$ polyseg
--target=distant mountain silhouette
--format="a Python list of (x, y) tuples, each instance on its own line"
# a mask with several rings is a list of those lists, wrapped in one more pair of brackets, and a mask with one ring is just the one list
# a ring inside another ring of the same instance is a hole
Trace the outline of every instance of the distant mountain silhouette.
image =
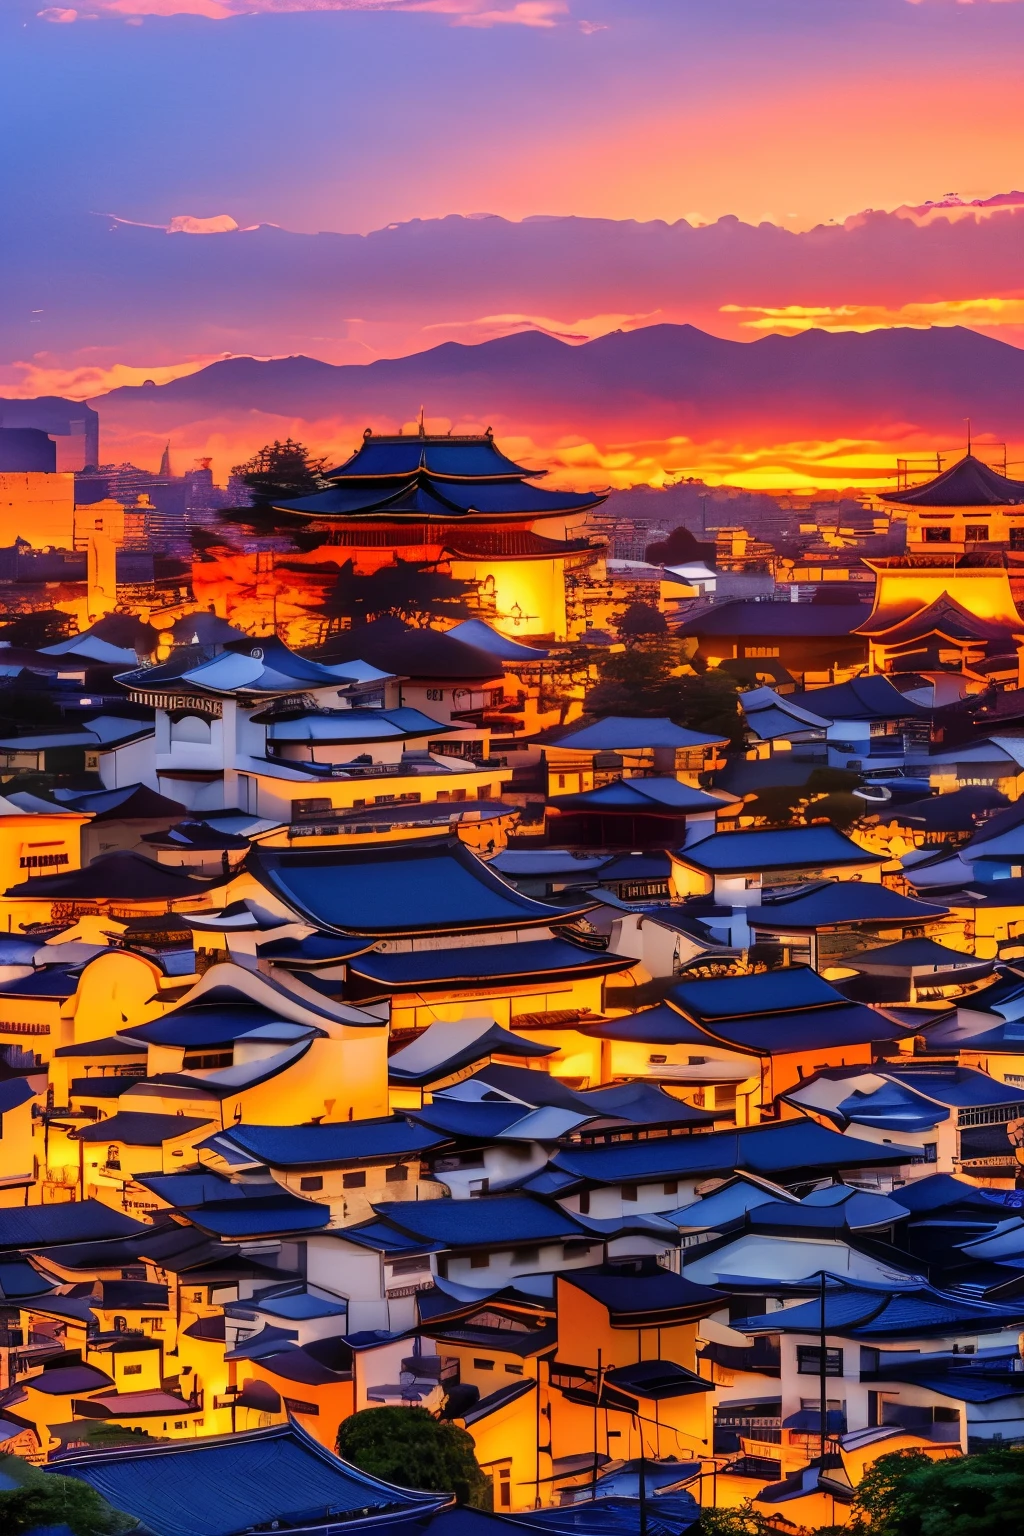
[(1024, 421), (1024, 351), (964, 328), (886, 329), (860, 334), (811, 331), (793, 337), (769, 336), (749, 343), (724, 340), (687, 325), (656, 325), (572, 345), (534, 331), (469, 346), (450, 342), (409, 357), (336, 367), (302, 355), (269, 362), (235, 357), (168, 384), (120, 388), (95, 400), (104, 432), (113, 427), (119, 435), (168, 433), (203, 420), (263, 416), (310, 423), (337, 421), (393, 430), (425, 407), (427, 415), (551, 438), (552, 431), (581, 434), (589, 442), (625, 434), (735, 442), (753, 433), (759, 441), (841, 437), (881, 439), (909, 433), (934, 434), (946, 444), (960, 440), (967, 414), (982, 432), (1020, 441)]

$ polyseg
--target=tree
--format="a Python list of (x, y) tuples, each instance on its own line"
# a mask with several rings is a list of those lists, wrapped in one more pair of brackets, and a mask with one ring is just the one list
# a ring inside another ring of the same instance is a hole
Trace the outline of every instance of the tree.
[(600, 663), (600, 681), (587, 693), (585, 705), (587, 715), (598, 717), (613, 715), (667, 717), (688, 728), (727, 738), (733, 746), (741, 744), (743, 732), (737, 702), (738, 682), (716, 669), (700, 675), (674, 676), (679, 664), (678, 641), (655, 642), (629, 647), (625, 652), (606, 655)]
[(770, 1536), (777, 1536), (777, 1527), (766, 1517), (752, 1506), (751, 1501), (747, 1499), (737, 1507), (709, 1507), (702, 1510), (697, 1528), (702, 1536)]
[(12, 616), (0, 626), (0, 639), (12, 646), (23, 646), (29, 648), (39, 648), (59, 642), (71, 634), (72, 616), (59, 610), (43, 610)]
[(870, 1525), (870, 1536), (1005, 1536), (1008, 1531), (1024, 1529), (1024, 1451), (998, 1448), (963, 1457), (934, 1461), (920, 1451), (903, 1451), (880, 1457), (866, 1472), (855, 1495), (855, 1515)]
[(615, 625), (620, 638), (628, 645), (634, 641), (650, 639), (655, 636), (664, 636), (667, 632), (667, 625), (664, 614), (651, 604), (635, 601), (630, 604)]
[(16, 1475), (24, 1481), (23, 1486), (0, 1493), (0, 1530), (7, 1536), (22, 1536), (39, 1528), (67, 1526), (77, 1536), (115, 1536), (130, 1529), (137, 1522), (112, 1509), (90, 1485), (78, 1479), (41, 1473), (26, 1467), (23, 1473), (20, 1468)]
[(681, 525), (672, 530), (664, 540), (648, 544), (645, 553), (646, 561), (666, 566), (700, 563), (713, 565), (715, 554), (715, 542), (700, 542), (689, 529)]
[(346, 618), (351, 625), (387, 616), (397, 617), (416, 627), (427, 627), (434, 618), (463, 618), (469, 613), (466, 598), (474, 589), (474, 583), (449, 576), (428, 562), (399, 560), (392, 564), (382, 566), (369, 575), (358, 575), (350, 559), (341, 566), (337, 580), (319, 610), (328, 621), (328, 634), (339, 630)]
[(308, 495), (323, 488), (323, 475), (327, 465), (326, 457), (313, 458), (306, 446), (288, 437), (284, 442), (277, 440), (264, 446), (246, 463), (235, 466), (230, 473), (252, 490), (257, 505)]
[(491, 1485), (476, 1463), (474, 1442), (468, 1432), (454, 1424), (436, 1419), (423, 1408), (383, 1407), (359, 1411), (340, 1423), (337, 1440), (338, 1454), (373, 1476), (411, 1488), (454, 1493), (458, 1503), (489, 1510), (492, 1500)]

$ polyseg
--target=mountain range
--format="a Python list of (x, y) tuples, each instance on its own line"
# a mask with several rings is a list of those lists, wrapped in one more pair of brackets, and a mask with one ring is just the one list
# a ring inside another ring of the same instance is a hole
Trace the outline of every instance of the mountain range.
[(303, 355), (267, 361), (244, 357), (221, 361), (172, 382), (120, 388), (95, 399), (107, 458), (115, 445), (124, 450), (170, 441), (183, 449), (229, 443), (254, 447), (287, 430), (345, 458), (365, 427), (391, 432), (416, 419), (421, 406), (434, 430), (493, 427), (496, 433), (546, 462), (597, 480), (616, 468), (615, 455), (637, 464), (645, 452), (663, 464), (675, 454), (675, 469), (720, 454), (802, 444), (812, 459), (817, 444), (875, 445), (883, 475), (891, 473), (896, 452), (909, 447), (918, 453), (963, 442), (969, 415), (977, 436), (1024, 443), (1024, 350), (960, 327), (876, 330), (864, 334), (811, 331), (792, 337), (770, 336), (749, 343), (721, 339), (687, 325), (655, 325), (572, 345), (533, 331), (474, 345), (448, 343), (410, 356), (358, 365), (332, 365)]

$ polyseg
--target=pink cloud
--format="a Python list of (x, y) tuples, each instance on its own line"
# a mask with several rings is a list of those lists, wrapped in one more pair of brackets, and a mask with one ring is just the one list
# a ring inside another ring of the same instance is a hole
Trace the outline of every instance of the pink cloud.
[[(245, 15), (310, 12), (387, 10), (433, 13), (450, 18), (451, 25), (485, 28), (501, 25), (519, 25), (535, 28), (551, 28), (569, 11), (565, 0), (93, 0), (93, 10), (134, 21), (144, 17), (201, 16), (211, 20), (223, 20)], [(72, 22), (80, 18), (76, 10), (51, 7), (37, 13), (42, 19), (53, 22)], [(598, 30), (594, 24), (584, 23), (583, 30)]]

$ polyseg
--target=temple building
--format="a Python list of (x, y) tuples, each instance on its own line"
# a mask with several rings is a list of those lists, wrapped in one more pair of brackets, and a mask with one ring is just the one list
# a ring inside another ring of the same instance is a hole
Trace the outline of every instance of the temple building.
[(869, 642), (871, 671), (916, 673), (935, 681), (944, 674), (960, 674), (962, 692), (978, 692), (988, 686), (1019, 687), (1019, 648), (1024, 626), (1017, 604), (1024, 591), (1024, 578), (1019, 551), (1024, 551), (1024, 485), (991, 468), (969, 451), (963, 459), (921, 485), (901, 487), (880, 497), (892, 510), (893, 521), (906, 520), (906, 553), (863, 559), (877, 577), (873, 613), (857, 629)]
[(923, 547), (926, 552), (961, 553), (997, 545), (1024, 552), (1024, 482), (1008, 478), (968, 451), (963, 459), (920, 485), (902, 487), (879, 497), (890, 509), (893, 521), (905, 519), (908, 553)]
[(532, 484), (544, 471), (532, 471), (510, 460), (496, 447), (490, 428), (481, 436), (433, 436), (421, 426), (418, 435), (376, 436), (367, 428), (362, 445), (343, 465), (327, 474), (330, 489), (280, 505), (277, 512), (301, 519), (308, 530), (323, 530), (324, 543), (345, 548), (357, 574), (367, 575), (398, 560), (424, 563), (476, 586), (478, 614), (515, 636), (563, 638), (571, 631), (566, 575), (589, 568), (599, 553), (583, 530), (587, 513), (604, 499), (603, 494), (551, 491)]

